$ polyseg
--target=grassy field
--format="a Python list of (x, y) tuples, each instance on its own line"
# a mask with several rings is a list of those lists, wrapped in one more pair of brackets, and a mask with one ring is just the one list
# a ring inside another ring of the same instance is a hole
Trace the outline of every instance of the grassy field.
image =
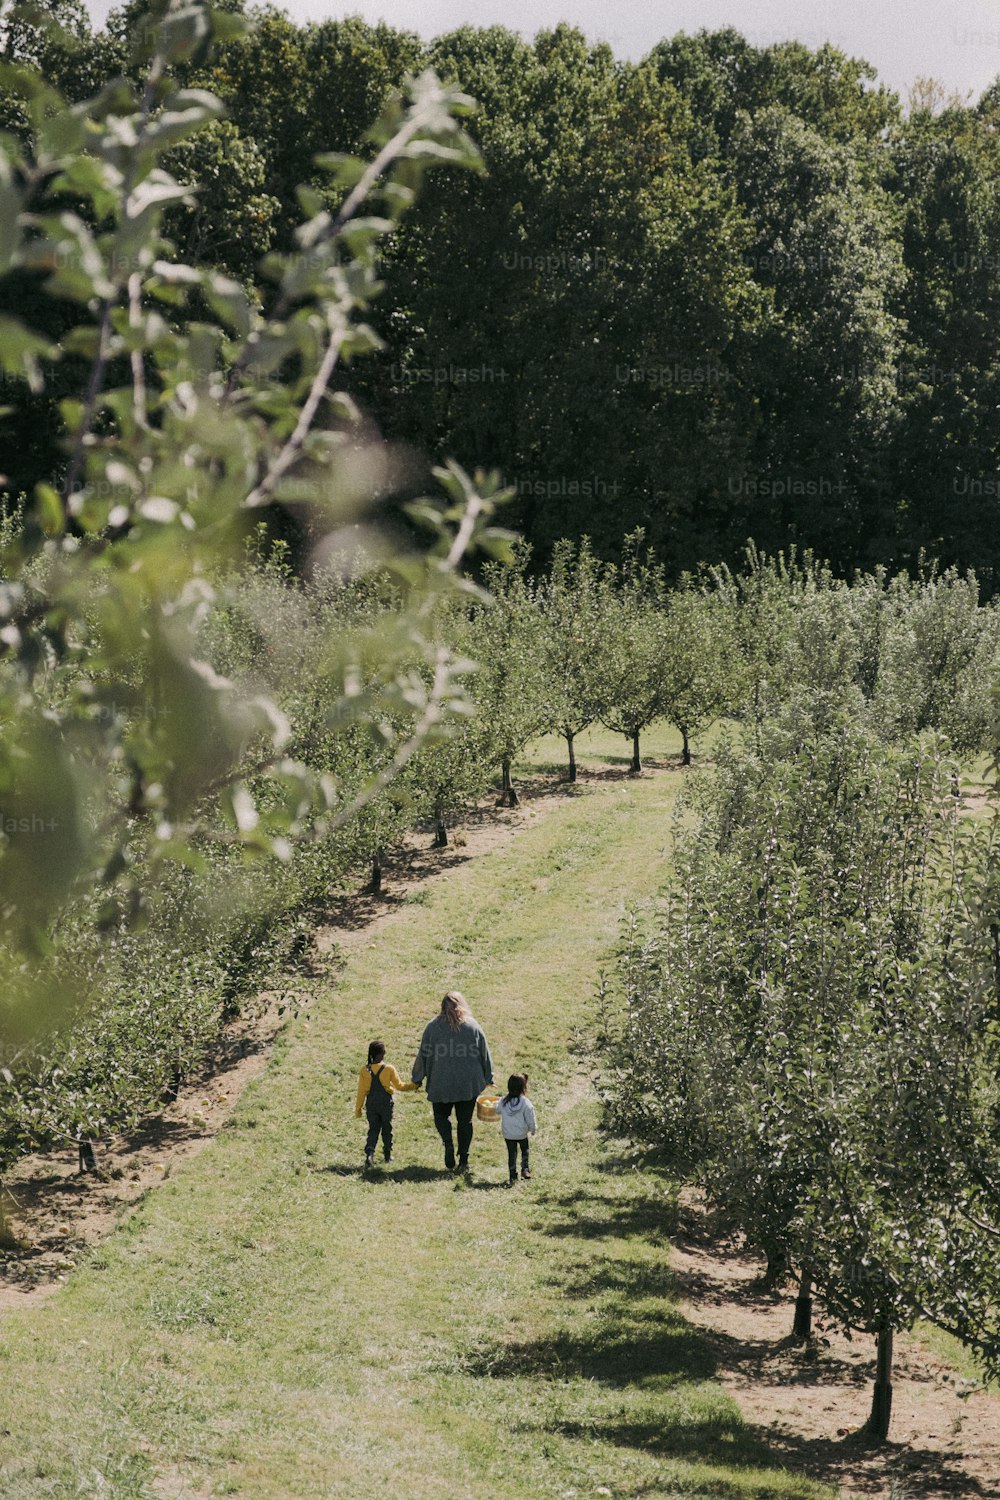
[[(629, 780), (610, 773), (560, 797), (506, 847), (446, 872), (354, 951), (343, 973), (282, 1036), (270, 1066), (214, 1143), (155, 1190), (50, 1301), (0, 1319), (0, 1494), (7, 1500), (84, 1495), (289, 1500), (397, 1495), (465, 1500), (496, 1487), (525, 1497), (682, 1496), (719, 1500), (823, 1500), (833, 1492), (780, 1470), (717, 1385), (705, 1343), (675, 1312), (668, 1263), (673, 1207), (667, 1186), (633, 1169), (597, 1132), (598, 1113), (575, 1047), (625, 900), (646, 893), (667, 843), (678, 772)], [(444, 988), (464, 990), (491, 1039), (499, 1075), (527, 1068), (540, 1121), (532, 1182), (509, 1191), (496, 1127), (478, 1126), (469, 1182), (445, 1175), (424, 1095), (404, 1097), (397, 1107), (397, 1162), (366, 1180), (358, 1173), (363, 1133), (353, 1117), (354, 1082), (370, 1035), (386, 1037), (390, 1060), (404, 1069)], [(628, 759), (623, 740), (602, 736), (579, 745), (580, 763), (618, 772)], [(541, 745), (531, 772), (562, 760), (558, 745)], [(648, 747), (652, 757), (677, 751), (663, 735)]]

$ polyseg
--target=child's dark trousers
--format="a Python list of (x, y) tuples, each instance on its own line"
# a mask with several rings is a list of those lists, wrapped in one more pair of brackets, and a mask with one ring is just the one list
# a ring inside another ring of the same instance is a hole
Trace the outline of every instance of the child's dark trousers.
[(518, 1147), (520, 1147), (522, 1173), (529, 1169), (529, 1137), (520, 1140), (512, 1139), (506, 1140), (510, 1178), (514, 1180), (517, 1176), (517, 1159)]
[(378, 1101), (374, 1103), (366, 1100), (366, 1113), (369, 1126), (365, 1149), (366, 1156), (372, 1156), (381, 1136), (385, 1158), (391, 1158), (393, 1142), (393, 1101), (390, 1096), (386, 1102)]

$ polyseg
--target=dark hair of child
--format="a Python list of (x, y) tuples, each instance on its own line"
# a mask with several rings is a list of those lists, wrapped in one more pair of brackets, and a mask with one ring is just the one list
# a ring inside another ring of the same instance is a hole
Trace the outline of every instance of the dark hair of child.
[(369, 1066), (380, 1061), (384, 1058), (386, 1050), (385, 1044), (379, 1040), (374, 1040), (369, 1044), (367, 1061)]
[(502, 1102), (507, 1103), (510, 1099), (520, 1097), (527, 1092), (528, 1074), (511, 1074), (508, 1079), (507, 1094)]

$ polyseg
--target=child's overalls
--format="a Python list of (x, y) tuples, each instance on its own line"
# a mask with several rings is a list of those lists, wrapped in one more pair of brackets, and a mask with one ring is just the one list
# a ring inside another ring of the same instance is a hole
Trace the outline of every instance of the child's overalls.
[(366, 1113), (369, 1125), (365, 1152), (366, 1156), (372, 1156), (381, 1135), (385, 1159), (391, 1159), (393, 1140), (393, 1130), (392, 1125), (394, 1103), (392, 1093), (383, 1086), (380, 1075), (385, 1065), (383, 1062), (377, 1073), (372, 1065), (367, 1066), (372, 1079), (366, 1099)]

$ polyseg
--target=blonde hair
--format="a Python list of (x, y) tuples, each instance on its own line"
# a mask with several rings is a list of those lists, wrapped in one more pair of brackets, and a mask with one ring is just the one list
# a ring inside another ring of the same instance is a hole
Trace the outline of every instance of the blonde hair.
[(445, 1019), (450, 1029), (457, 1030), (465, 1023), (471, 1019), (471, 1011), (463, 995), (456, 991), (450, 991), (444, 997), (441, 1004), (441, 1014)]

